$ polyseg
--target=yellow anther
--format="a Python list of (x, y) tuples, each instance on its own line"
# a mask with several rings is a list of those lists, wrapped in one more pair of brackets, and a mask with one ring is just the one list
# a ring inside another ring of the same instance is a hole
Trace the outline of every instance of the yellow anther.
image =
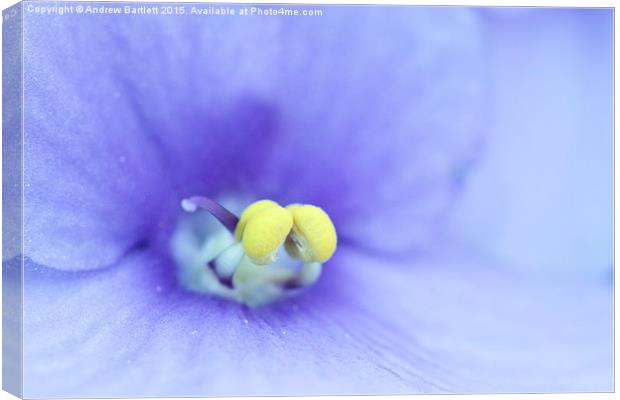
[(284, 246), (291, 256), (302, 259), (306, 262), (318, 262), (322, 263), (330, 259), (336, 250), (337, 242), (337, 236), (335, 228), (330, 218), (321, 208), (310, 205), (293, 204), (286, 207), (293, 216), (293, 229)]
[(256, 202), (247, 208), (245, 213), (249, 211), (249, 217), (246, 217), (246, 221), (239, 231), (239, 235), (245, 252), (248, 257), (257, 264), (269, 264), (276, 260), (278, 247), (284, 242), (292, 228), (293, 222), (293, 218), (290, 212), (273, 202), (270, 202), (274, 204), (258, 206)]
[(236, 227), (235, 232), (236, 239), (239, 241), (241, 240), (243, 232), (247, 223), (252, 217), (256, 215), (260, 212), (266, 209), (274, 207), (280, 207), (279, 203), (269, 200), (260, 200), (253, 203), (246, 208), (243, 212)]

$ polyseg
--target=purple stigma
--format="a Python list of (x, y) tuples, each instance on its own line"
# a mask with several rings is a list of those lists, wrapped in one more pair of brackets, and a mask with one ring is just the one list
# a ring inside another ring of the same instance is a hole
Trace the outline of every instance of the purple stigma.
[(193, 212), (200, 208), (205, 209), (216, 218), (233, 234), (240, 219), (237, 216), (221, 205), (217, 202), (209, 198), (202, 196), (193, 196), (182, 200), (181, 205), (184, 210), (188, 212)]

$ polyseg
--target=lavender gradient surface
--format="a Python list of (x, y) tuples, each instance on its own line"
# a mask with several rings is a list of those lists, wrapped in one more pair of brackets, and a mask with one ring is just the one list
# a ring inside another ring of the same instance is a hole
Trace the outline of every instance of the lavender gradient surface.
[[(322, 17), (230, 17), (24, 14), (24, 257), (24, 395), (28, 397), (264, 395), (599, 391), (613, 390), (612, 107), (612, 9), (513, 9), (325, 6)], [(339, 234), (339, 248), (317, 284), (298, 297), (257, 309), (187, 292), (178, 284), (168, 242), (181, 213), (180, 199), (193, 195), (250, 200), (269, 198), (285, 203), (305, 201), (323, 207), (332, 217)], [(5, 271), (19, 268), (12, 254), (3, 259)]]

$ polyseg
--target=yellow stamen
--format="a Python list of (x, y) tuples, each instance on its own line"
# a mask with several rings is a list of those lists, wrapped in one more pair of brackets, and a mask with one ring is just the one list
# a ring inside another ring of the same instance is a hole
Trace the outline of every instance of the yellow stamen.
[(275, 261), (277, 257), (277, 251), (280, 245), (284, 242), (292, 227), (293, 222), (293, 218), (290, 212), (276, 203), (268, 200), (262, 200), (251, 205), (245, 210), (238, 225), (236, 232), (236, 236), (241, 240), (246, 255), (257, 264), (269, 264)]
[(240, 241), (242, 237), (243, 231), (247, 223), (252, 217), (256, 215), (260, 212), (268, 208), (276, 207), (280, 207), (279, 204), (273, 201), (264, 199), (266, 200), (260, 200), (253, 203), (246, 208), (241, 215), (240, 219), (235, 230), (235, 236), (238, 241)]
[(322, 263), (330, 259), (336, 250), (337, 242), (337, 236), (335, 228), (330, 218), (321, 208), (311, 205), (292, 204), (285, 208), (293, 214), (293, 229), (284, 246), (291, 256), (301, 259), (306, 262), (317, 262)]

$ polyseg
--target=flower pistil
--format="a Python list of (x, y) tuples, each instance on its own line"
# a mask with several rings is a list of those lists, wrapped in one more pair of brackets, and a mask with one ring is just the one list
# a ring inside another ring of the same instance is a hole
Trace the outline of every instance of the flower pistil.
[(221, 225), (200, 218), (198, 224), (185, 222), (179, 225), (172, 241), (172, 252), (179, 268), (179, 279), (187, 289), (227, 298), (253, 307), (269, 303), (291, 295), (315, 283), (321, 275), (323, 264), (333, 256), (337, 245), (337, 236), (335, 228), (328, 214), (320, 208), (312, 205), (294, 204), (284, 207), (271, 200), (259, 200), (246, 207), (239, 218), (220, 204), (206, 197), (195, 196), (182, 200), (182, 208), (189, 213), (204, 209), (217, 219)]

